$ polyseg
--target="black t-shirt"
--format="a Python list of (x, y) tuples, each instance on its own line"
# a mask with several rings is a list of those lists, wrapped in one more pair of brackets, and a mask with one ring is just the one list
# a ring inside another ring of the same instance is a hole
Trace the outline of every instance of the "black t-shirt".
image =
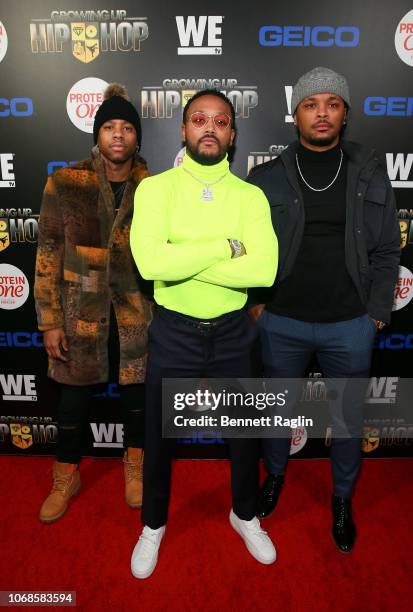
[[(287, 278), (277, 284), (272, 301), (267, 307), (270, 312), (301, 320), (313, 322), (331, 322), (350, 319), (360, 316), (366, 312), (353, 282), (347, 270), (345, 262), (346, 189), (347, 169), (347, 161), (344, 155), (340, 167), (341, 153), (340, 145), (323, 152), (316, 152), (300, 145), (297, 153), (299, 166), (295, 168), (304, 199), (305, 223), (303, 237), (292, 272)], [(330, 186), (322, 191), (313, 191)]]
[[(113, 305), (111, 302), (110, 309), (110, 319), (108, 343), (109, 371), (109, 377), (110, 381), (117, 382), (119, 375), (120, 350), (119, 341), (119, 332)], [(119, 182), (115, 181), (109, 181), (114, 195), (114, 211), (116, 216), (120, 206), (126, 183), (126, 181)]]
[(126, 185), (126, 181), (116, 182), (118, 181), (110, 181), (111, 188), (114, 195), (115, 202), (114, 203), (115, 211), (116, 213), (119, 209), (122, 199), (124, 191)]

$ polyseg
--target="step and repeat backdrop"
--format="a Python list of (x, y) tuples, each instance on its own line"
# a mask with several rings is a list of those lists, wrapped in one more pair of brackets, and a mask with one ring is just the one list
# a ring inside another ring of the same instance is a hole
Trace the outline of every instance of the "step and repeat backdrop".
[[(46, 358), (41, 335), (37, 330), (33, 296), (34, 267), (41, 197), (48, 173), (90, 155), (93, 121), (106, 84), (113, 81), (124, 83), (142, 118), (143, 140), (142, 153), (154, 174), (180, 163), (183, 154), (180, 131), (183, 104), (199, 89), (214, 87), (228, 95), (236, 108), (238, 133), (232, 171), (244, 178), (252, 167), (276, 156), (295, 138), (291, 113), (291, 88), (299, 76), (316, 65), (327, 66), (347, 76), (353, 103), (346, 137), (374, 147), (385, 157), (389, 176), (395, 190), (401, 230), (402, 254), (399, 279), (395, 288), (392, 324), (377, 335), (367, 402), (377, 405), (378, 420), (365, 424), (363, 450), (365, 457), (412, 456), (412, 422), (379, 418), (381, 406), (396, 400), (400, 378), (410, 377), (413, 342), (413, 139), (413, 2), (372, 0), (333, 3), (321, 0), (310, 3), (264, 0), (249, 2), (183, 0), (168, 3), (157, 0), (127, 0), (120, 2), (81, 0), (23, 0), (1, 4), (0, 21), (0, 453), (54, 454), (57, 437), (55, 411), (58, 389), (46, 376)], [(123, 428), (119, 418), (117, 381), (110, 381), (94, 395), (85, 455), (108, 456), (121, 454)], [(180, 457), (223, 457), (227, 451), (223, 440), (200, 437), (180, 441), (177, 452)], [(293, 431), (291, 453), (296, 457), (327, 457), (330, 439), (307, 440), (305, 427)], [(315, 363), (301, 401), (322, 398), (324, 390), (322, 373)]]

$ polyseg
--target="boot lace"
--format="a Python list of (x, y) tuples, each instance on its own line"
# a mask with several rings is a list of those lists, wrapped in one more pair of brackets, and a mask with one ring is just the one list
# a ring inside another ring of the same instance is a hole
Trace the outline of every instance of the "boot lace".
[(56, 492), (64, 494), (66, 493), (71, 483), (72, 474), (66, 474), (68, 475), (60, 474), (55, 474), (54, 477), (53, 485), (51, 493), (55, 493)]
[(268, 537), (268, 532), (261, 528), (260, 522), (255, 517), (255, 519), (252, 523), (248, 525), (248, 531), (250, 535), (259, 537), (261, 539), (267, 539)]
[(141, 546), (141, 554), (147, 556), (152, 555), (153, 551), (156, 546), (159, 536), (159, 532), (149, 532), (144, 529), (139, 539)]
[(336, 514), (336, 524), (339, 529), (343, 529), (344, 528), (346, 517), (347, 519), (347, 513), (346, 508), (343, 503), (338, 509), (338, 510)]

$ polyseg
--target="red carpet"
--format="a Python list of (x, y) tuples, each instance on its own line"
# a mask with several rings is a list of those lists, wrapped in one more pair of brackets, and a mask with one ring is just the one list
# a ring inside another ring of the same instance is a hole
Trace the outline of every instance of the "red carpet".
[(180, 461), (175, 463), (170, 518), (155, 574), (145, 581), (135, 580), (129, 572), (130, 556), (138, 534), (139, 512), (127, 508), (123, 501), (122, 466), (120, 460), (85, 460), (81, 467), (83, 489), (64, 518), (53, 525), (41, 525), (37, 519), (38, 508), (49, 487), (52, 460), (48, 458), (0, 457), (2, 483), (0, 559), (0, 590), (76, 590), (78, 609), (88, 611), (209, 611), (233, 611), (328, 612), (411, 611), (413, 599), (413, 540), (412, 519), (413, 495), (413, 460), (365, 460), (354, 503), (359, 535), (356, 548), (351, 555), (343, 555), (336, 550), (330, 535), (330, 467), (328, 461), (291, 461), (287, 482), (274, 517), (264, 522), (276, 545), (279, 558), (273, 566), (262, 566), (249, 555), (241, 540), (228, 524), (230, 504), (228, 463), (221, 461)]

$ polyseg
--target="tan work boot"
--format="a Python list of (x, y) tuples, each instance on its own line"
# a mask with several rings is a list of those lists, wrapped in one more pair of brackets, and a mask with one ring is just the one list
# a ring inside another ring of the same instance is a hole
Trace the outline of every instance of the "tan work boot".
[(57, 521), (66, 512), (70, 498), (79, 492), (81, 485), (79, 472), (77, 468), (79, 466), (66, 463), (62, 463), (55, 461), (53, 468), (53, 486), (51, 492), (42, 505), (40, 511), (39, 518), (42, 523), (51, 523)]
[(144, 454), (141, 448), (139, 449), (130, 447), (125, 451), (123, 460), (124, 464), (125, 486), (125, 500), (128, 505), (133, 508), (140, 508), (142, 504), (142, 490), (143, 468), (143, 458)]

